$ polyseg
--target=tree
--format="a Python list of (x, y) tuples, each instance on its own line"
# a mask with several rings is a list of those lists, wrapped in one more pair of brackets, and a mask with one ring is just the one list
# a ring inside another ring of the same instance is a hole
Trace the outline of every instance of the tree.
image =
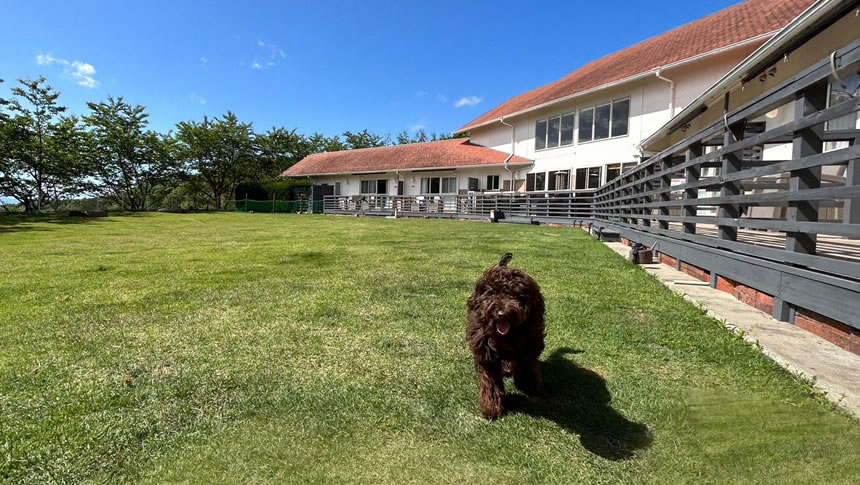
[(77, 118), (61, 116), (66, 109), (57, 103), (60, 93), (45, 83), (45, 78), (19, 80), (20, 86), (12, 88), (13, 100), (0, 99), (0, 106), (5, 107), (9, 113), (3, 113), (0, 122), (0, 142), (2, 146), (0, 153), (0, 192), (19, 201), (27, 211), (40, 210), (49, 202), (57, 202), (61, 196), (75, 192), (82, 177), (81, 158), (83, 137)]
[(350, 149), (368, 148), (384, 146), (387, 144), (386, 138), (382, 136), (372, 133), (366, 129), (357, 133), (353, 133), (347, 130), (343, 135), (346, 140), (346, 146)]
[(284, 171), (308, 155), (305, 138), (296, 131), (273, 127), (264, 134), (256, 135), (260, 168), (264, 175), (275, 177), (279, 176)]
[(177, 139), (179, 143), (179, 157), (192, 179), (214, 205), (216, 210), (220, 210), (232, 199), (235, 187), (241, 181), (260, 177), (260, 166), (257, 154), (254, 134), (250, 123), (241, 123), (233, 113), (228, 111), (222, 118), (204, 118), (202, 122), (182, 122), (177, 125)]
[(155, 186), (170, 176), (175, 167), (173, 159), (173, 141), (170, 136), (163, 136), (147, 129), (149, 117), (142, 105), (129, 105), (121, 98), (109, 97), (105, 102), (87, 104), (92, 114), (83, 118), (89, 129), (90, 149), (93, 170), (92, 175), (96, 182), (94, 191), (131, 210), (146, 210), (148, 197)]

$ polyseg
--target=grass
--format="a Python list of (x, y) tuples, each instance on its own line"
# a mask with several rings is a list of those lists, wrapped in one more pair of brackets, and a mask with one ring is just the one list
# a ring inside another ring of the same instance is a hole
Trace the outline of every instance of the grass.
[[(0, 217), (0, 480), (34, 483), (246, 483), (857, 483), (860, 427), (756, 350), (581, 231), (562, 228), (439, 221), (225, 213), (217, 214), (149, 214), (72, 222), (58, 218)], [(525, 399), (509, 384), (508, 415), (492, 424), (478, 416), (473, 368), (463, 336), (465, 301), (478, 274), (506, 251), (541, 283), (547, 302), (548, 338), (542, 369), (549, 393), (542, 399)]]

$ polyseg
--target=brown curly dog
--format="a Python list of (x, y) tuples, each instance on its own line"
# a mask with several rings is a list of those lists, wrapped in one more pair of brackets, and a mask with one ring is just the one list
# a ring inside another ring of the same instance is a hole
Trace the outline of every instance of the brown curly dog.
[(504, 377), (512, 374), (517, 388), (529, 395), (540, 394), (542, 386), (538, 359), (544, 348), (545, 327), (544, 320), (544, 301), (538, 285), (532, 278), (520, 270), (506, 267), (513, 255), (507, 252), (498, 264), (486, 270), (476, 283), (474, 290), (467, 303), (468, 310), (466, 336), (472, 352), (479, 382), (479, 406), (482, 413), (487, 419), (495, 419), (503, 414)]

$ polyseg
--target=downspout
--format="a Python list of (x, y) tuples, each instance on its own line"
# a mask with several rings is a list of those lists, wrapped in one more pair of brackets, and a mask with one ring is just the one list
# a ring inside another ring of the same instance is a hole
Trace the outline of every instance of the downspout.
[(500, 117), (499, 120), (502, 124), (511, 127), (511, 149), (510, 153), (503, 162), (503, 166), (505, 170), (509, 173), (511, 182), (511, 192), (515, 191), (514, 190), (514, 177), (512, 172), (508, 166), (509, 161), (513, 158), (515, 149), (515, 130), (514, 126), (504, 121), (504, 117)]
[(659, 69), (655, 71), (656, 77), (661, 80), (668, 82), (670, 91), (669, 98), (669, 119), (672, 119), (674, 116), (674, 89), (675, 85), (674, 81), (665, 77), (661, 76), (661, 70)]

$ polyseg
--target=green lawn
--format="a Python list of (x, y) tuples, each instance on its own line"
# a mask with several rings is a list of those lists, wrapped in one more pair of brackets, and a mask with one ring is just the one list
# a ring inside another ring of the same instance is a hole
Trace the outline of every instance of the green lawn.
[[(68, 219), (0, 217), (0, 478), (10, 482), (377, 483), (858, 483), (859, 425), (703, 313), (578, 229), (440, 221), (222, 213), (132, 215), (74, 222)], [(509, 384), (508, 415), (496, 422), (483, 421), (477, 410), (474, 371), (464, 337), (465, 301), (478, 274), (507, 250), (514, 253), (513, 265), (529, 271), (542, 286), (547, 304), (547, 347), (542, 368), (548, 395), (527, 400)]]

